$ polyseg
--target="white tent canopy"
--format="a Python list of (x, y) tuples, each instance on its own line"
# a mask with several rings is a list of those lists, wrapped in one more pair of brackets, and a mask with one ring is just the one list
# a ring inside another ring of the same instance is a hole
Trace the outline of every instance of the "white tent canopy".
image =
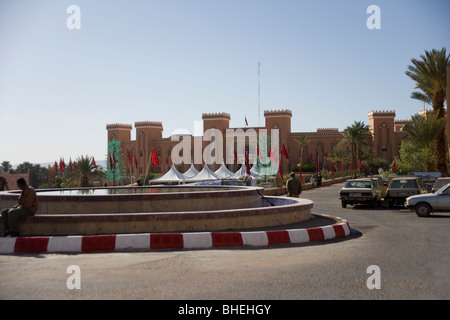
[(191, 164), (191, 167), (182, 175), (186, 178), (184, 179), (189, 179), (195, 177), (198, 173), (199, 175), (199, 171), (194, 167), (194, 164)]
[(214, 172), (219, 178), (224, 179), (230, 178), (230, 177), (234, 175), (234, 173), (227, 168), (226, 168), (225, 164), (222, 163), (221, 167), (217, 170)]
[(193, 178), (187, 179), (186, 180), (190, 181), (209, 180), (213, 180), (222, 179), (209, 169), (207, 165), (205, 165), (203, 169), (195, 176)]
[(233, 174), (230, 178), (233, 179), (238, 179), (243, 176), (246, 176), (247, 175), (246, 170), (246, 166), (244, 165), (242, 165), (240, 169)]
[(162, 176), (156, 179), (150, 180), (153, 182), (174, 182), (181, 181), (185, 180), (185, 176), (176, 169), (174, 165), (172, 165), (171, 169), (165, 174)]
[[(242, 177), (247, 175), (247, 170), (245, 165), (242, 165), (240, 169), (229, 178), (232, 179), (238, 179)], [(259, 178), (259, 175), (254, 172), (253, 173), (251, 169), (250, 172), (251, 177), (255, 178)]]

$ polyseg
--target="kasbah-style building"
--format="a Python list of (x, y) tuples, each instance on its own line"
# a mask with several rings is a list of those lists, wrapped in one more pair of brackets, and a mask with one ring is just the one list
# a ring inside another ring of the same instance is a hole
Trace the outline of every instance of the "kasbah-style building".
[[(252, 127), (230, 128), (229, 124), (231, 117), (228, 113), (202, 113), (203, 131), (213, 128), (220, 130), (225, 138), (225, 129), (240, 129), (244, 130), (253, 129), (258, 133), (258, 129), (266, 129), (269, 136), (272, 129), (279, 129), (280, 149), (284, 143), (288, 153), (289, 162), (281, 156), (283, 173), (290, 172), (291, 166), (300, 163), (300, 145), (297, 139), (302, 136), (306, 136), (309, 142), (304, 149), (302, 163), (310, 162), (316, 164), (318, 159), (320, 167), (330, 169), (331, 162), (326, 160), (326, 156), (331, 153), (332, 149), (343, 139), (343, 134), (336, 128), (320, 128), (313, 132), (291, 132), (292, 110), (264, 110), (265, 125), (261, 127)], [(121, 142), (121, 147), (124, 157), (124, 163), (127, 174), (131, 172), (137, 179), (140, 175), (144, 175), (150, 166), (149, 172), (165, 172), (172, 166), (171, 151), (181, 140), (172, 141), (170, 137), (163, 138), (163, 126), (161, 122), (146, 121), (135, 123), (136, 139), (132, 140), (132, 124), (107, 124), (107, 130), (108, 142), (115, 140)], [(396, 112), (392, 111), (372, 111), (368, 113), (369, 128), (373, 138), (372, 143), (373, 157), (385, 159), (390, 164), (399, 153), (400, 141), (408, 135), (402, 128), (409, 120), (395, 120)], [(153, 149), (157, 151), (160, 167), (155, 167), (150, 164)], [(174, 166), (182, 173), (189, 169), (191, 163)], [(239, 168), (234, 164), (227, 164), (228, 169), (234, 172)], [(213, 171), (219, 168), (221, 164), (213, 164), (208, 166)], [(202, 151), (211, 141), (203, 141)], [(204, 165), (196, 164), (197, 170), (201, 170)], [(131, 155), (133, 161), (128, 161), (127, 154)], [(423, 110), (419, 113), (424, 116), (427, 111)], [(349, 168), (351, 164), (347, 163), (344, 168)], [(192, 138), (192, 150), (194, 149)]]
[[(342, 132), (335, 128), (320, 128), (313, 132), (291, 132), (292, 110), (268, 110), (264, 112), (265, 123), (264, 127), (253, 127), (258, 133), (258, 129), (266, 129), (269, 135), (271, 129), (279, 129), (280, 148), (285, 143), (290, 162), (288, 163), (285, 158), (281, 157), (283, 172), (289, 172), (292, 165), (296, 163), (320, 160), (320, 165), (325, 165), (325, 155), (330, 154), (334, 146), (338, 144), (343, 138)], [(136, 157), (136, 162), (124, 161), (126, 171), (131, 172), (137, 178), (146, 172), (154, 148), (157, 152), (160, 164), (159, 168), (151, 167), (151, 172), (167, 171), (172, 165), (171, 152), (174, 146), (180, 142), (163, 137), (163, 126), (161, 122), (145, 121), (146, 122), (135, 122), (136, 140), (131, 139), (132, 124), (110, 124), (106, 125), (108, 142), (115, 140), (120, 141), (123, 154), (127, 156), (127, 152)], [(407, 132), (401, 130), (409, 120), (396, 120), (395, 110), (389, 111), (372, 111), (368, 113), (369, 128), (372, 135), (372, 149), (374, 158), (386, 159), (390, 164), (399, 153), (400, 141), (407, 137)], [(204, 132), (211, 128), (220, 129), (224, 134), (226, 129), (240, 129), (247, 130), (251, 127), (235, 128), (229, 128), (230, 114), (224, 113), (204, 113), (202, 116)], [(305, 148), (302, 159), (300, 159), (300, 146), (297, 139), (302, 136), (306, 136), (309, 142)], [(446, 112), (447, 122), (446, 126), (448, 146), (450, 151), (450, 112)], [(447, 69), (447, 94), (450, 94), (450, 65)], [(181, 172), (185, 172), (191, 164), (183, 164), (176, 167)], [(237, 165), (228, 163), (227, 168), (233, 171), (237, 171)], [(214, 164), (209, 166), (211, 170), (217, 169), (220, 165)], [(418, 113), (425, 117), (428, 111), (422, 110)], [(197, 170), (201, 169), (204, 165), (196, 165)], [(203, 143), (203, 148), (211, 142), (207, 141)]]

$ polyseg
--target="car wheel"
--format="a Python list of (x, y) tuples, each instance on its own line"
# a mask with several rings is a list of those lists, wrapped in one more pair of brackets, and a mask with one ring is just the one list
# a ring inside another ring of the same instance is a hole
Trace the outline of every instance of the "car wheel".
[(420, 217), (428, 217), (430, 214), (432, 210), (432, 209), (430, 205), (426, 203), (420, 203), (415, 206), (415, 210), (416, 214)]
[(346, 208), (347, 206), (347, 205), (346, 201), (342, 200), (341, 202), (342, 208)]

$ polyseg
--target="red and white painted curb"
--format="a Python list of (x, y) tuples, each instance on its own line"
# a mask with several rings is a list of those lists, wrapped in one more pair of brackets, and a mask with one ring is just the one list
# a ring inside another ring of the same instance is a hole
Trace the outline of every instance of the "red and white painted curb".
[(341, 218), (321, 214), (320, 216), (329, 217), (335, 219), (337, 223), (325, 226), (302, 229), (295, 229), (264, 231), (234, 232), (208, 232), (186, 233), (152, 233), (105, 235), (81, 236), (50, 236), (7, 238), (0, 238), (0, 254), (41, 253), (77, 253), (100, 252), (141, 251), (164, 249), (187, 249), (210, 248), (239, 247), (247, 246), (252, 247), (261, 247), (279, 244), (298, 244), (317, 241), (321, 241), (348, 236), (351, 231), (347, 220)]

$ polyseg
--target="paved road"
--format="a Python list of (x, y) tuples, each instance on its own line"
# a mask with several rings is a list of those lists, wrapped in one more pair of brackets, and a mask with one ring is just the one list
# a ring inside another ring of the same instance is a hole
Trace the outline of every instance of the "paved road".
[[(413, 213), (405, 209), (371, 208), (365, 206), (341, 208), (337, 195), (341, 184), (303, 192), (302, 196), (315, 201), (314, 212), (340, 216), (349, 220), (350, 226), (356, 230), (353, 236), (346, 239), (295, 246), (278, 246), (256, 249), (241, 248), (237, 249), (166, 251), (131, 253), (83, 254), (60, 254), (0, 256), (0, 298), (7, 299), (265, 299), (450, 299), (450, 277), (449, 273), (450, 253), (450, 214), (428, 218), (419, 218)], [(80, 266), (80, 289), (69, 290), (66, 283), (71, 274), (67, 274), (67, 268), (72, 265)], [(368, 267), (373, 265), (379, 266), (380, 289), (367, 289), (367, 279), (379, 273), (367, 272)]]

